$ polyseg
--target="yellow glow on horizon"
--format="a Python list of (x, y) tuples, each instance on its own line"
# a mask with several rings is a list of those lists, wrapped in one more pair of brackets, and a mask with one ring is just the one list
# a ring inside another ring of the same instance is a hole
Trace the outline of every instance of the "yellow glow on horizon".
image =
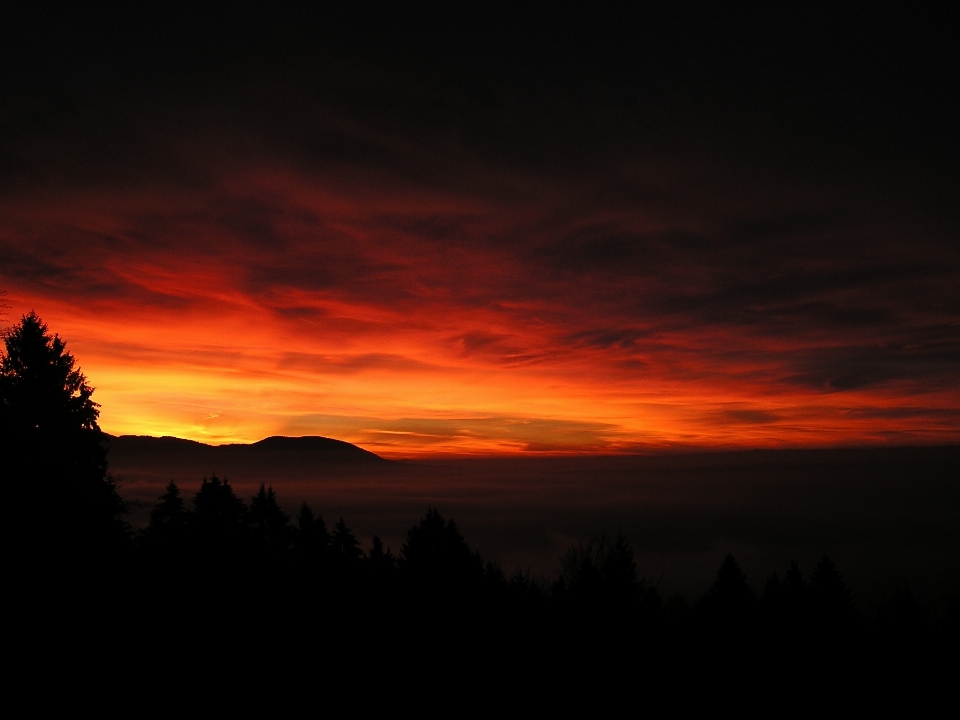
[[(851, 342), (842, 332), (823, 328), (764, 334), (747, 324), (713, 323), (681, 309), (665, 323), (637, 299), (647, 284), (625, 275), (585, 284), (566, 266), (547, 274), (526, 255), (512, 256), (511, 243), (539, 221), (535, 213), (401, 188), (351, 197), (287, 173), (259, 173), (226, 181), (211, 194), (60, 196), (53, 205), (9, 202), (2, 206), (10, 245), (28, 249), (53, 237), (50, 247), (60, 253), (47, 279), (6, 277), (11, 321), (33, 308), (68, 343), (101, 403), (101, 428), (112, 434), (170, 435), (213, 443), (252, 442), (271, 435), (328, 435), (390, 457), (541, 452), (620, 453), (675, 446), (794, 447), (855, 444), (959, 442), (960, 387), (922, 380), (893, 380), (839, 390), (823, 380), (798, 377), (792, 358)], [(264, 236), (251, 239), (219, 217), (223, 196), (240, 206), (251, 198), (270, 198), (279, 205)], [(431, 239), (431, 221), (446, 214), (455, 230)], [(62, 275), (88, 295), (61, 290)], [(877, 343), (870, 333), (858, 342)]]

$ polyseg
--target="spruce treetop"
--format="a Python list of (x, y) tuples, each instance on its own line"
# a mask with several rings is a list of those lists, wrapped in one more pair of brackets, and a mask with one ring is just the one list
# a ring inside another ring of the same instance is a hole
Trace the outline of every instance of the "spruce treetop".
[(6, 421), (17, 425), (16, 429), (58, 434), (83, 430), (98, 431), (99, 405), (91, 400), (93, 392), (59, 335), (51, 336), (45, 323), (32, 311), (22, 317), (21, 322), (3, 332), (4, 352), (0, 362), (0, 405)]

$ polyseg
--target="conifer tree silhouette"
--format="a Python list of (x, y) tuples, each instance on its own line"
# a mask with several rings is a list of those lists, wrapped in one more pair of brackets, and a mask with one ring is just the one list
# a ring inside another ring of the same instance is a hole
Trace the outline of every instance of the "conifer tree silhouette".
[(697, 604), (697, 608), (713, 629), (732, 635), (745, 633), (754, 617), (756, 598), (747, 581), (746, 577), (732, 554), (728, 553), (720, 567), (713, 585)]
[(294, 544), (296, 555), (301, 563), (308, 566), (317, 566), (327, 562), (331, 539), (321, 514), (315, 516), (308, 504), (304, 502), (301, 507), (298, 515), (296, 532), (294, 534)]
[(472, 587), (479, 583), (483, 575), (483, 564), (479, 553), (472, 551), (453, 520), (446, 521), (435, 508), (429, 508), (418, 525), (410, 529), (401, 551), (400, 566), (407, 579), (426, 588), (445, 587), (449, 589)]
[(371, 547), (366, 559), (367, 574), (375, 591), (381, 594), (390, 589), (394, 582), (397, 570), (396, 560), (389, 548), (385, 550), (380, 536), (373, 536)]
[(839, 629), (851, 628), (856, 614), (850, 594), (842, 577), (833, 562), (827, 555), (823, 555), (811, 575), (808, 592), (811, 611), (815, 629), (828, 634), (836, 633)]
[(183, 551), (186, 539), (188, 516), (178, 487), (172, 479), (166, 487), (165, 493), (159, 498), (157, 503), (150, 515), (150, 522), (144, 533), (144, 541), (153, 554), (177, 554)]
[(171, 480), (166, 487), (165, 492), (159, 499), (157, 504), (151, 512), (148, 531), (161, 532), (169, 528), (178, 528), (186, 524), (187, 516), (183, 500), (178, 487), (175, 482)]
[(262, 482), (256, 495), (251, 500), (248, 516), (254, 540), (260, 552), (272, 563), (282, 563), (290, 546), (292, 535), (288, 516), (284, 513), (277, 503), (275, 494), (272, 487), (266, 488)]
[[(85, 441), (90, 444), (85, 455), (69, 458), (81, 470), (97, 473), (105, 469), (105, 451), (99, 443), (98, 406), (91, 398), (93, 391), (58, 335), (50, 336), (47, 325), (32, 311), (23, 317), (20, 323), (3, 333), (5, 349), (0, 365), (0, 420), (5, 431), (32, 438), (53, 439), (74, 444)], [(79, 467), (82, 462), (89, 463), (89, 467)]]
[(761, 600), (761, 609), (764, 621), (772, 633), (778, 634), (783, 650), (798, 654), (801, 645), (805, 644), (809, 619), (809, 609), (807, 601), (807, 586), (798, 565), (794, 559), (782, 580), (776, 572), (767, 580)]
[(92, 399), (93, 392), (59, 334), (51, 336), (46, 325), (33, 311), (3, 333), (4, 351), (0, 360), (0, 440), (5, 458), (19, 458), (24, 473), (16, 488), (25, 494), (24, 505), (48, 512), (47, 526), (51, 531), (43, 535), (39, 548), (77, 568), (103, 560), (126, 546), (130, 530), (123, 520), (124, 505), (113, 481), (107, 475), (106, 451), (98, 423), (99, 407)]
[(603, 567), (607, 549), (607, 537), (602, 535), (590, 539), (586, 544), (578, 543), (571, 545), (561, 559), (561, 575), (556, 589), (558, 594), (567, 598), (575, 605), (589, 606), (592, 613), (597, 607), (603, 604)]
[(247, 510), (241, 499), (236, 496), (225, 477), (222, 481), (215, 474), (208, 478), (204, 477), (200, 487), (193, 500), (194, 509), (190, 516), (190, 525), (193, 544), (201, 570), (207, 567), (213, 574), (234, 572), (249, 551), (249, 532)]
[(359, 562), (363, 554), (361, 549), (360, 544), (346, 525), (342, 516), (335, 527), (331, 542), (331, 549), (335, 564), (340, 572), (352, 572), (359, 566)]
[(554, 586), (554, 594), (558, 600), (569, 604), (568, 610), (582, 618), (593, 617), (602, 625), (633, 623), (639, 619), (637, 613), (642, 607), (647, 614), (659, 608), (659, 596), (647, 588), (646, 582), (639, 577), (632, 548), (622, 532), (618, 532), (611, 543), (606, 535), (595, 536), (586, 543), (572, 544), (561, 559), (561, 574)]
[(367, 558), (370, 564), (378, 573), (387, 572), (393, 569), (395, 565), (395, 559), (390, 550), (384, 550), (383, 542), (379, 536), (372, 537), (372, 544), (371, 549)]
[(246, 508), (242, 501), (235, 495), (226, 478), (221, 479), (215, 473), (209, 477), (203, 477), (200, 488), (193, 499), (194, 511), (194, 516), (198, 524), (209, 527), (217, 531), (222, 530), (226, 531), (242, 526), (246, 519)]
[(637, 568), (632, 549), (622, 533), (618, 532), (604, 557), (601, 571), (601, 575), (609, 600), (616, 606), (620, 608), (629, 608), (637, 604), (641, 598), (645, 584), (638, 577)]

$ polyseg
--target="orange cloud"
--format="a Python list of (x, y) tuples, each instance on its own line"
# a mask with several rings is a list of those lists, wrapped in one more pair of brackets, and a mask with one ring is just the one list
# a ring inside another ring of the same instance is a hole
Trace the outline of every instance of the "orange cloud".
[[(544, 452), (627, 452), (673, 446), (765, 447), (960, 442), (960, 342), (947, 297), (956, 268), (933, 255), (907, 265), (892, 243), (868, 261), (858, 254), (857, 228), (785, 226), (757, 238), (721, 219), (692, 222), (584, 201), (573, 212), (561, 190), (516, 203), (386, 184), (339, 187), (334, 179), (273, 170), (243, 173), (199, 191), (80, 192), (11, 199), (0, 207), (0, 272), (15, 316), (33, 308), (68, 342), (102, 403), (101, 425), (109, 433), (171, 435), (217, 443), (256, 440), (271, 434), (324, 434), (357, 443), (386, 456)], [(848, 240), (847, 254), (834, 253), (839, 236)]]

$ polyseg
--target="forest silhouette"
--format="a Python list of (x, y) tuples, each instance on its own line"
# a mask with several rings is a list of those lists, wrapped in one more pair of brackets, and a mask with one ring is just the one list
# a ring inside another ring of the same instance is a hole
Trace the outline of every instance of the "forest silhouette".
[(285, 513), (272, 487), (262, 484), (252, 498), (240, 498), (226, 477), (204, 476), (190, 497), (172, 480), (155, 503), (147, 527), (136, 532), (124, 521), (125, 506), (108, 469), (93, 391), (60, 339), (33, 312), (4, 333), (5, 350), (0, 367), (0, 425), (5, 457), (23, 461), (15, 502), (34, 513), (12, 513), (17, 541), (14, 566), (27, 596), (63, 624), (87, 627), (91, 638), (117, 633), (125, 622), (149, 622), (152, 636), (182, 647), (216, 646), (221, 652), (284, 652), (321, 643), (345, 653), (370, 652), (377, 647), (411, 648), (410, 652), (496, 651), (506, 664), (584, 662), (670, 667), (670, 662), (838, 665), (856, 659), (882, 665), (930, 655), (932, 649), (948, 647), (957, 638), (957, 602), (942, 617), (932, 618), (904, 585), (873, 616), (865, 617), (854, 604), (840, 571), (826, 554), (806, 576), (795, 562), (754, 590), (732, 554), (723, 559), (712, 584), (691, 603), (679, 595), (662, 597), (657, 582), (641, 575), (628, 539), (621, 533), (598, 536), (568, 547), (555, 578), (508, 571), (470, 546), (455, 522), (429, 506), (396, 553), (375, 536), (365, 550), (342, 517), (329, 527), (320, 509), (303, 502), (295, 518)]

